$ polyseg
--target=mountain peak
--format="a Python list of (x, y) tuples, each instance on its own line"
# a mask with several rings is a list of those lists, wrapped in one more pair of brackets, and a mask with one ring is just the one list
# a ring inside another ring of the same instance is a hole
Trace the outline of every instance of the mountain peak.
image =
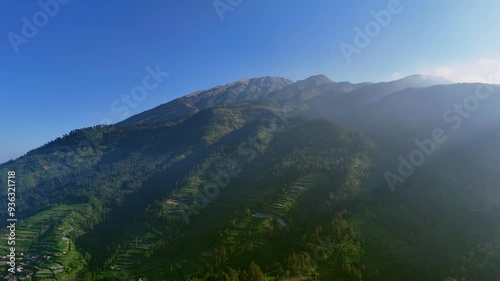
[(423, 82), (427, 84), (429, 83), (436, 84), (453, 84), (453, 81), (450, 80), (443, 77), (425, 74), (412, 74), (414, 75), (410, 75), (396, 81), (415, 82)]
[(257, 100), (264, 97), (270, 93), (284, 88), (295, 83), (287, 78), (265, 76), (258, 78), (244, 78), (234, 82), (214, 87), (208, 90), (197, 91), (156, 107), (152, 109), (133, 116), (119, 123), (122, 125), (130, 125), (144, 123), (150, 123), (170, 121), (184, 117), (212, 107), (218, 105), (226, 103), (232, 103)]
[(322, 74), (318, 74), (320, 75), (315, 75), (305, 79), (297, 81), (296, 84), (299, 85), (307, 87), (313, 87), (329, 83), (333, 83), (333, 81), (329, 78), (326, 76)]

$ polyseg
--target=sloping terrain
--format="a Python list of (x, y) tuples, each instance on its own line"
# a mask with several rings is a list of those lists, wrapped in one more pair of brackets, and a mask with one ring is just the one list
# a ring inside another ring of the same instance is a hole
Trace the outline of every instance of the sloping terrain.
[[(500, 260), (500, 192), (497, 168), (500, 158), (498, 146), (500, 120), (498, 86), (475, 84), (436, 85), (450, 82), (434, 77), (414, 76), (386, 83), (362, 83), (334, 82), (321, 75), (295, 82), (286, 79), (268, 77), (244, 80), (189, 95), (132, 117), (119, 124), (75, 130), (16, 160), (0, 165), (0, 173), (15, 169), (18, 179), (18, 253), (39, 257), (25, 266), (34, 272), (34, 280), (137, 280), (145, 277), (151, 280), (442, 280), (490, 281), (500, 278), (498, 267)], [(434, 146), (429, 144), (436, 129), (443, 129), (447, 140)], [(387, 171), (397, 178), (393, 187), (387, 180)], [(420, 151), (422, 163), (412, 164), (417, 159), (414, 151)], [(413, 169), (403, 175), (400, 169)]]

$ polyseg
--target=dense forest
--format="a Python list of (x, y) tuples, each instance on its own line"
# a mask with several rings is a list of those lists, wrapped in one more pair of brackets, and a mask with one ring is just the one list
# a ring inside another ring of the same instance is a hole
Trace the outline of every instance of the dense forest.
[[(117, 124), (75, 130), (17, 159), (0, 165), (0, 174), (15, 170), (18, 177), (18, 213), (23, 239), (18, 248), (28, 256), (54, 256), (25, 266), (33, 270), (33, 280), (192, 280), (354, 280), (406, 280), (487, 281), (500, 279), (500, 179), (496, 170), (499, 133), (493, 121), (500, 117), (495, 110), (498, 99), (492, 86), (492, 97), (477, 115), (463, 120), (462, 130), (449, 130), (449, 141), (434, 149), (421, 164), (392, 190), (383, 175), (388, 171), (397, 172), (400, 160), (419, 148), (414, 140), (424, 140), (437, 128), (447, 126), (439, 117), (447, 108), (473, 94), (478, 84), (433, 85), (445, 82), (417, 76), (386, 83), (336, 83), (321, 75), (296, 82), (270, 77), (240, 81), (197, 93), (150, 110)], [(415, 103), (431, 109), (425, 113), (407, 111)], [(1, 213), (7, 215), (4, 203)]]

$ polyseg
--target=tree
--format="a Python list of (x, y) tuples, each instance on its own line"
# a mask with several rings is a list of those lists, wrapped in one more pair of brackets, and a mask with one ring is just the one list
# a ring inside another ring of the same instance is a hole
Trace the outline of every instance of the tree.
[(250, 281), (263, 281), (265, 280), (265, 276), (258, 265), (252, 261), (250, 264), (248, 271), (248, 276)]
[(239, 277), (238, 271), (234, 270), (236, 269), (229, 268), (227, 272), (226, 274), (225, 272), (225, 281), (239, 281), (238, 275)]

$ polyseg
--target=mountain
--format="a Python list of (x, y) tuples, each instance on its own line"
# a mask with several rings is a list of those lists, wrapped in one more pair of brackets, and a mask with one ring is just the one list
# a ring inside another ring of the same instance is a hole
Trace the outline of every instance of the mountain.
[[(413, 139), (420, 134), (430, 133), (437, 128), (443, 128), (450, 136), (449, 143), (462, 144), (472, 141), (478, 137), (492, 133), (499, 129), (500, 115), (496, 109), (500, 106), (500, 99), (497, 94), (500, 90), (500, 86), (474, 83), (465, 84), (440, 85), (424, 88), (409, 88), (396, 92), (362, 108), (354, 109), (336, 120), (343, 125), (361, 130), (382, 143), (387, 143), (387, 138), (393, 137), (392, 132), (406, 132), (409, 138)], [(403, 136), (398, 135), (400, 142)]]
[[(500, 178), (498, 174), (500, 130), (500, 86), (484, 84), (453, 84), (441, 78), (418, 75), (384, 83), (361, 83), (335, 82), (322, 74), (297, 81), (268, 77), (242, 80), (185, 96), (132, 117), (118, 124), (77, 129), (13, 161), (0, 165), (0, 174), (16, 171), (17, 253), (36, 258), (23, 266), (35, 273), (33, 280), (168, 280), (446, 280), (490, 281), (500, 279)], [(2, 204), (1, 214), (9, 215), (8, 205)], [(0, 247), (8, 255), (11, 248), (6, 244)], [(1, 199), (7, 204), (8, 197), (4, 188)], [(6, 178), (0, 178), (0, 185), (7, 185)], [(7, 237), (7, 228), (0, 232)]]
[(223, 86), (219, 86), (208, 90), (195, 92), (134, 116), (131, 117), (119, 123), (121, 125), (129, 125), (145, 123), (151, 123), (171, 121), (194, 114), (198, 112), (220, 104), (254, 100), (261, 98), (274, 91), (279, 90), (293, 83), (292, 81), (287, 79), (274, 77), (261, 77), (263, 78), (243, 79)]
[(452, 82), (443, 78), (425, 75), (413, 75), (394, 81), (377, 83), (365, 85), (366, 86), (351, 91), (349, 95), (338, 94), (326, 95), (322, 95), (306, 103), (311, 107), (315, 109), (310, 111), (311, 116), (318, 117), (339, 118), (353, 110), (361, 110), (365, 107), (370, 105), (377, 101), (394, 93), (405, 89), (418, 87), (419, 88), (423, 88), (435, 85), (444, 84), (450, 84)]
[(348, 82), (335, 82), (323, 75), (316, 75), (303, 80), (300, 80), (293, 84), (280, 90), (270, 93), (267, 98), (278, 102), (283, 105), (292, 106), (301, 106), (305, 105), (305, 101), (312, 99), (316, 97), (326, 95), (324, 94), (332, 95), (336, 93), (340, 94), (344, 94), (369, 84), (369, 83), (352, 84)]

